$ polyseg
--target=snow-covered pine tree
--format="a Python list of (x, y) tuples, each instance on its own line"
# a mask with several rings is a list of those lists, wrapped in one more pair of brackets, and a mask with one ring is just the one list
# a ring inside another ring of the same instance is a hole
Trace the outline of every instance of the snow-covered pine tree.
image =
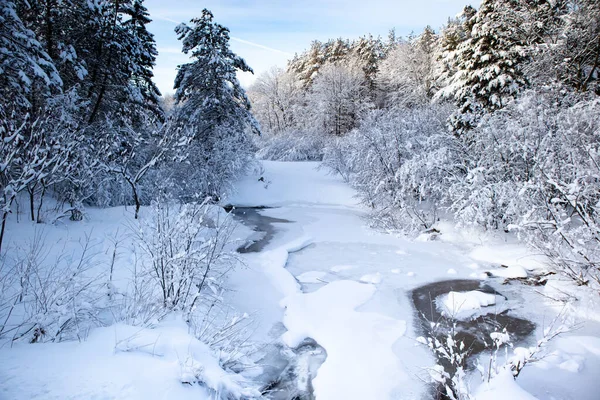
[[(439, 40), (440, 53), (438, 57), (440, 62), (439, 86), (446, 90), (446, 86), (449, 86), (451, 79), (456, 72), (456, 67), (458, 63), (457, 57), (459, 54), (457, 51), (460, 44), (470, 38), (473, 25), (475, 21), (476, 10), (471, 6), (466, 6), (461, 13), (454, 18), (449, 18), (447, 23), (443, 28), (440, 34), (440, 42)], [(445, 94), (443, 89), (438, 95)]]
[(325, 58), (323, 49), (324, 45), (319, 41), (316, 40), (311, 43), (310, 49), (299, 55), (296, 54), (292, 60), (288, 64), (287, 70), (296, 76), (296, 78), (304, 89), (308, 89), (312, 83), (324, 61)]
[(41, 116), (32, 114), (32, 110), (38, 110), (42, 107), (34, 103), (43, 103), (54, 93), (60, 92), (62, 83), (52, 60), (36, 37), (34, 32), (27, 28), (17, 13), (15, 1), (8, 0), (0, 3), (0, 180), (2, 224), (0, 234), (0, 247), (2, 242), (7, 217), (11, 210), (11, 206), (17, 194), (50, 173), (63, 158), (59, 146), (47, 136), (44, 129), (36, 129), (36, 125), (41, 124)]
[[(58, 73), (50, 57), (32, 30), (27, 28), (17, 13), (17, 8), (15, 2), (11, 0), (0, 2), (0, 133), (3, 139), (8, 136), (29, 117), (29, 112), (32, 106), (31, 101), (33, 90), (40, 97), (49, 97), (53, 91), (59, 91), (62, 83)], [(14, 123), (13, 129), (8, 126)]]
[(259, 126), (250, 111), (250, 103), (236, 76), (237, 71), (253, 72), (243, 59), (231, 51), (229, 44), (229, 29), (215, 22), (213, 15), (209, 10), (204, 9), (201, 17), (190, 20), (192, 25), (180, 24), (175, 29), (182, 44), (184, 53), (191, 56), (192, 62), (179, 66), (174, 86), (176, 90), (175, 99), (179, 107), (175, 115), (175, 127), (186, 131), (193, 149), (188, 152), (188, 161), (193, 171), (187, 169), (179, 181), (189, 186), (186, 192), (193, 192), (198, 195), (210, 195), (216, 198), (221, 197), (224, 184), (248, 165), (251, 155), (252, 147), (249, 136), (250, 132), (260, 134)]
[(374, 100), (376, 88), (376, 77), (379, 65), (384, 53), (384, 45), (380, 38), (374, 38), (371, 34), (360, 38), (352, 43), (351, 48), (351, 55), (358, 58), (363, 66), (363, 70), (367, 81), (370, 96)]
[(142, 109), (146, 108), (150, 110), (151, 114), (161, 120), (164, 118), (164, 112), (159, 104), (161, 94), (152, 79), (154, 75), (152, 70), (156, 62), (156, 57), (158, 54), (154, 37), (147, 29), (147, 25), (151, 22), (147, 8), (143, 4), (143, 0), (133, 0), (133, 3), (127, 3), (124, 7), (122, 12), (130, 18), (122, 23), (132, 40), (127, 44), (130, 46), (127, 50), (132, 56), (130, 84), (130, 90), (132, 97)]
[(519, 7), (518, 0), (484, 0), (475, 16), (470, 35), (459, 44), (453, 56), (456, 72), (450, 79), (449, 86), (444, 90), (453, 94), (459, 109), (450, 119), (450, 124), (456, 135), (462, 135), (475, 127), (483, 114), (502, 108), (520, 92), (528, 83), (522, 71), (522, 64), (525, 60), (525, 44), (512, 16)]
[(82, 56), (85, 52), (83, 45), (90, 39), (81, 31), (86, 24), (90, 7), (83, 2), (56, 0), (19, 0), (18, 13), (27, 27), (33, 31), (54, 64), (60, 75), (65, 93), (82, 82), (87, 75), (87, 70)]
[(90, 101), (90, 106), (86, 121), (91, 125), (108, 116), (113, 119), (119, 118), (121, 123), (126, 123), (139, 114), (149, 112), (158, 117), (162, 117), (162, 112), (158, 106), (158, 90), (151, 80), (151, 67), (157, 54), (153, 37), (146, 29), (146, 25), (150, 20), (141, 0), (118, 0), (88, 3), (85, 11), (88, 17), (84, 32), (90, 37), (77, 52), (83, 55), (90, 75), (82, 86), (82, 97)]

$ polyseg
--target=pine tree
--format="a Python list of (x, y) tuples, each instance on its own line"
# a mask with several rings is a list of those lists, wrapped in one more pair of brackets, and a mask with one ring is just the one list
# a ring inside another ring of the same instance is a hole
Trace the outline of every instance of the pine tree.
[(362, 64), (371, 98), (374, 98), (376, 87), (376, 75), (378, 71), (378, 67), (384, 53), (383, 44), (380, 38), (374, 38), (371, 34), (360, 38), (351, 45), (351, 53), (358, 58)]
[(229, 30), (213, 21), (213, 15), (210, 11), (205, 9), (202, 13), (202, 17), (191, 20), (192, 27), (182, 24), (176, 27), (176, 32), (183, 45), (183, 52), (191, 55), (193, 61), (179, 66), (174, 86), (176, 90), (175, 99), (177, 103), (182, 105), (182, 117), (187, 119), (194, 120), (199, 139), (207, 135), (201, 132), (210, 131), (212, 126), (221, 124), (226, 121), (233, 122), (242, 129), (248, 127), (256, 129), (256, 124), (250, 112), (250, 104), (236, 76), (237, 69), (244, 72), (253, 72), (243, 59), (232, 52), (229, 47)]
[(150, 113), (162, 119), (162, 111), (158, 105), (159, 91), (151, 81), (152, 75), (151, 69), (157, 54), (153, 37), (147, 30), (145, 25), (151, 21), (142, 0), (114, 0), (83, 4), (81, 11), (86, 21), (80, 32), (84, 37), (76, 46), (77, 54), (82, 57), (88, 71), (88, 75), (81, 85), (80, 93), (82, 98), (91, 103), (86, 117), (87, 124), (91, 125), (109, 116), (114, 122), (117, 117), (122, 125), (129, 123), (141, 113)]
[[(182, 44), (184, 53), (191, 56), (192, 62), (179, 66), (174, 86), (176, 90), (175, 100), (179, 108), (175, 114), (176, 127), (186, 131), (194, 151), (189, 152), (193, 159), (187, 160), (196, 167), (196, 172), (187, 176), (195, 176), (198, 181), (204, 181), (204, 187), (196, 190), (217, 198), (221, 195), (221, 185), (239, 171), (240, 166), (227, 170), (234, 161), (245, 160), (251, 149), (248, 132), (260, 133), (258, 125), (250, 111), (250, 103), (236, 76), (237, 71), (253, 72), (243, 59), (231, 51), (229, 44), (229, 29), (215, 22), (213, 15), (209, 10), (204, 9), (200, 18), (191, 19), (191, 26), (182, 23), (175, 29)], [(191, 185), (200, 184), (191, 182), (192, 178), (184, 179)], [(219, 176), (211, 178), (210, 174)]]
[[(31, 100), (32, 92), (44, 97), (50, 96), (53, 91), (61, 90), (62, 82), (56, 69), (50, 57), (32, 30), (27, 28), (17, 13), (17, 8), (14, 1), (3, 1), (0, 5), (0, 133), (3, 138), (13, 130), (7, 126), (13, 120), (17, 125), (25, 120), (32, 106)], [(18, 117), (18, 122), (14, 120)]]
[(528, 83), (522, 71), (522, 65), (525, 60), (525, 44), (518, 32), (518, 27), (511, 24), (509, 16), (517, 8), (517, 2), (513, 0), (484, 0), (475, 17), (470, 36), (459, 44), (455, 56), (457, 72), (451, 77), (450, 86), (460, 110), (450, 120), (451, 127), (456, 134), (463, 134), (476, 126), (482, 114), (502, 108), (520, 92)]
[(151, 22), (147, 8), (143, 4), (143, 0), (134, 0), (132, 4), (127, 4), (123, 11), (131, 18), (122, 24), (129, 34), (131, 39), (128, 51), (132, 54), (131, 75), (129, 80), (132, 91), (138, 92), (141, 99), (140, 106), (143, 108), (148, 108), (152, 114), (162, 120), (165, 116), (159, 104), (161, 94), (152, 79), (154, 75), (152, 70), (156, 62), (156, 57), (158, 54), (154, 37), (147, 29), (146, 25)]
[(314, 79), (317, 75), (320, 68), (325, 63), (324, 50), (324, 45), (316, 40), (311, 43), (310, 49), (299, 55), (295, 55), (288, 65), (288, 71), (294, 74), (305, 90), (307, 90), (313, 82)]

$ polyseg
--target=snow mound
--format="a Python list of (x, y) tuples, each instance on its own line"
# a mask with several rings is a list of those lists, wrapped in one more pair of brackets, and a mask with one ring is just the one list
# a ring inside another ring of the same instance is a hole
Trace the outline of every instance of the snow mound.
[(359, 279), (361, 282), (373, 284), (378, 284), (382, 281), (381, 275), (378, 271), (377, 273), (364, 275)]
[(402, 369), (392, 349), (395, 342), (405, 333), (407, 323), (377, 313), (356, 311), (357, 307), (367, 302), (376, 292), (375, 286), (347, 280), (333, 282), (312, 293), (298, 294), (285, 298), (281, 303), (286, 309), (283, 322), (288, 330), (282, 337), (284, 343), (291, 347), (296, 347), (306, 338), (310, 337), (326, 349), (327, 357), (313, 382), (315, 396), (319, 399), (389, 399), (394, 388), (410, 379)]
[(527, 278), (528, 274), (526, 270), (522, 267), (517, 265), (513, 265), (505, 268), (504, 267), (491, 270), (488, 271), (492, 276), (508, 278)]
[(503, 370), (487, 384), (487, 382), (481, 385), (477, 391), (475, 397), (476, 400), (505, 400), (509, 399), (514, 400), (536, 400), (536, 397), (533, 396), (520, 387), (515, 380), (510, 370)]
[(456, 292), (452, 291), (445, 294), (441, 295), (436, 298), (436, 306), (441, 313), (447, 316), (452, 316), (458, 319), (462, 319), (469, 318), (480, 313), (482, 308), (494, 305), (497, 303), (497, 296), (494, 294), (485, 293), (480, 291)]
[(299, 282), (304, 283), (322, 283), (324, 282), (324, 278), (327, 274), (326, 272), (320, 271), (309, 271), (299, 275), (296, 277)]

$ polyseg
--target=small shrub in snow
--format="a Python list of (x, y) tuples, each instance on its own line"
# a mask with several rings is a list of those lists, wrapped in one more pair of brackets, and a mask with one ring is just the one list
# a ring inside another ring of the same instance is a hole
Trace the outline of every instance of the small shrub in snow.
[(94, 270), (97, 263), (89, 236), (81, 244), (81, 249), (73, 253), (62, 252), (54, 256), (44, 241), (44, 237), (38, 233), (33, 238), (28, 248), (14, 252), (18, 255), (13, 259), (4, 258), (0, 275), (3, 290), (0, 294), (0, 336), (6, 336), (14, 340), (25, 340), (31, 342), (57, 341), (79, 339), (85, 336), (90, 328), (101, 324), (101, 314), (106, 305), (103, 301), (105, 293), (102, 289), (103, 283), (102, 274)]
[(425, 338), (420, 336), (417, 341), (429, 347), (439, 361), (440, 362), (428, 371), (433, 383), (437, 384), (443, 395), (452, 400), (469, 400), (473, 399), (467, 378), (466, 370), (467, 360), (470, 354), (470, 350), (463, 341), (458, 338), (455, 324), (448, 328), (448, 333), (444, 336), (436, 334), (436, 329), (440, 328), (445, 329), (440, 323), (431, 323), (432, 328), (430, 334)]
[(220, 208), (210, 205), (208, 201), (201, 203), (177, 204), (161, 198), (153, 203), (149, 220), (142, 222), (138, 230), (136, 226), (137, 242), (143, 252), (142, 268), (154, 286), (160, 304), (167, 310), (178, 310), (189, 316), (203, 300), (203, 297), (219, 296), (221, 280), (225, 273), (235, 266), (236, 258), (225, 250), (232, 228), (231, 220), (218, 212)]

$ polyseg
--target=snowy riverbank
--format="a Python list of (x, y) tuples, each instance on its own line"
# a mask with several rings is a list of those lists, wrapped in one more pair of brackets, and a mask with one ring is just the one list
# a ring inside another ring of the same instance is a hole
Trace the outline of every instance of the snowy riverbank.
[[(245, 266), (234, 270), (227, 279), (222, 301), (239, 315), (249, 315), (248, 338), (258, 349), (272, 343), (295, 347), (308, 337), (314, 339), (328, 354), (312, 378), (316, 399), (418, 399), (430, 397), (430, 371), (436, 359), (416, 338), (421, 334), (410, 293), (415, 288), (435, 281), (453, 279), (483, 279), (509, 299), (485, 296), (452, 295), (469, 305), (469, 313), (501, 303), (511, 314), (535, 322), (536, 330), (524, 345), (532, 345), (557, 313), (556, 303), (544, 296), (546, 288), (525, 286), (518, 282), (502, 285), (503, 278), (488, 278), (486, 271), (508, 270), (501, 263), (520, 274), (541, 267), (540, 258), (533, 256), (510, 236), (495, 237), (442, 224), (438, 240), (412, 240), (374, 231), (367, 226), (366, 210), (358, 204), (353, 191), (337, 177), (329, 175), (315, 163), (289, 163), (265, 162), (262, 174), (248, 177), (237, 185), (237, 192), (225, 201), (233, 205), (274, 207), (257, 210), (258, 214), (290, 222), (273, 222), (273, 236), (259, 252), (239, 254)], [(251, 355), (258, 366), (238, 375), (219, 366), (219, 356), (187, 330), (185, 324), (172, 316), (147, 328), (117, 325), (94, 329), (79, 342), (4, 345), (0, 350), (0, 399), (25, 399), (114, 398), (125, 399), (210, 398), (224, 388), (244, 399), (255, 395), (253, 379), (267, 369), (268, 355), (260, 358), (260, 350)], [(594, 399), (600, 387), (596, 378), (600, 370), (600, 333), (598, 321), (577, 317), (578, 329), (551, 341), (542, 360), (526, 367), (517, 380), (493, 381), (494, 393), (487, 391), (476, 372), (470, 380), (473, 394), (479, 392), (482, 398)], [(50, 242), (73, 250), (89, 232), (104, 255), (111, 251), (110, 238), (131, 221), (131, 211), (120, 209), (90, 210), (88, 220), (82, 224), (68, 222), (44, 227)], [(116, 279), (126, 283), (136, 256), (125, 243), (115, 266)], [(37, 226), (26, 222), (10, 224), (11, 245), (24, 245)], [(239, 245), (254, 236), (249, 227), (239, 225), (233, 235)], [(186, 381), (198, 368), (204, 370), (204, 387)], [(449, 304), (446, 297), (439, 304)]]

